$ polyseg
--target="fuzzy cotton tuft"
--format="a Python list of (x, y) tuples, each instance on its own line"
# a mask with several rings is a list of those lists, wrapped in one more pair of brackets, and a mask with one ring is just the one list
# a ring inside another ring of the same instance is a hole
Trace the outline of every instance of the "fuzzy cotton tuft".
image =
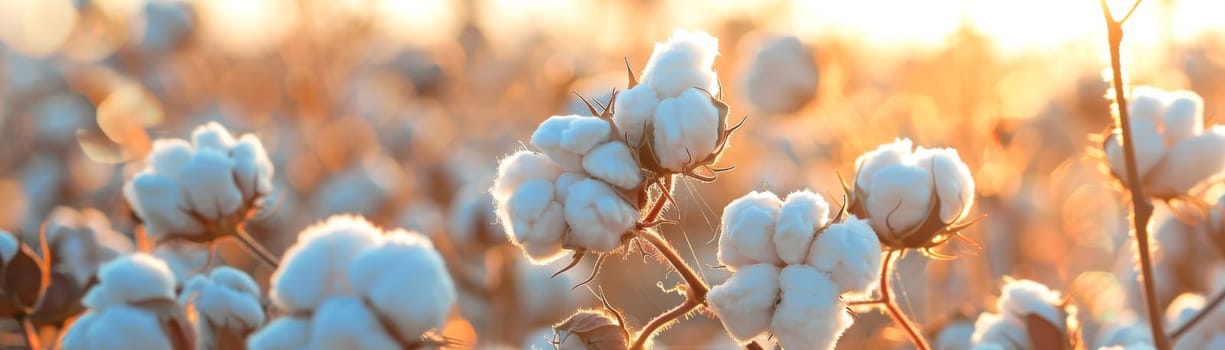
[(711, 288), (707, 297), (710, 307), (719, 317), (724, 326), (738, 342), (745, 343), (765, 332), (771, 325), (780, 287), (780, 268), (769, 264), (758, 264), (741, 267), (725, 282)]
[(386, 236), (382, 245), (368, 250), (355, 258), (349, 268), (348, 278), (356, 294), (387, 318), (402, 338), (416, 339), (431, 330), (443, 328), (448, 313), (457, 300), (454, 283), (446, 269), (444, 260), (425, 236), (404, 231), (394, 231)]
[[(1142, 180), (1142, 186), (1149, 195), (1160, 198), (1169, 198), (1184, 195), (1199, 185), (1225, 176), (1225, 126), (1215, 126), (1205, 130), (1203, 123), (1204, 100), (1192, 91), (1166, 91), (1150, 87), (1141, 86), (1133, 89), (1128, 107), (1131, 118), (1131, 125), (1138, 174)], [(1116, 130), (1106, 141), (1103, 146), (1107, 161), (1113, 174), (1126, 183), (1126, 171), (1120, 131)]]
[(805, 262), (820, 271), (828, 272), (832, 281), (838, 286), (841, 293), (866, 294), (876, 287), (878, 275), (881, 268), (881, 245), (873, 230), (866, 220), (859, 219), (852, 215), (846, 221), (832, 225), (817, 237), (807, 255)]
[(103, 350), (112, 349), (157, 350), (171, 349), (171, 341), (163, 331), (162, 325), (155, 313), (135, 307), (124, 305), (120, 305), (103, 309), (88, 311), (77, 319), (61, 338), (60, 347), (65, 350)]
[(775, 223), (781, 211), (782, 201), (774, 194), (768, 191), (762, 192), (754, 191), (730, 203), (724, 208), (721, 225), (722, 231), (718, 243), (718, 261), (733, 271), (742, 266), (762, 263), (774, 265), (781, 262), (774, 243)]
[(336, 295), (352, 295), (352, 290), (347, 277), (348, 265), (357, 254), (382, 243), (381, 230), (361, 217), (341, 216), (333, 216), (322, 222), (307, 228), (300, 233), (297, 242), (286, 250), (280, 266), (272, 276), (271, 299), (279, 306), (290, 312), (305, 311), (312, 311), (320, 306), (326, 298)]
[(719, 52), (718, 40), (706, 32), (677, 30), (672, 35), (667, 42), (657, 44), (642, 73), (641, 83), (650, 86), (662, 98), (676, 97), (689, 88), (698, 87), (714, 93), (718, 92), (717, 76), (711, 68)]
[(972, 340), (976, 346), (990, 344), (1008, 348), (1024, 349), (1030, 347), (1029, 332), (1026, 325), (1026, 316), (1036, 315), (1063, 332), (1068, 332), (1068, 319), (1075, 316), (1068, 310), (1063, 308), (1060, 294), (1039, 283), (1028, 280), (1009, 280), (1003, 289), (1003, 294), (997, 302), (999, 314), (983, 313), (975, 323), (975, 331)]
[(816, 92), (818, 80), (818, 72), (812, 54), (798, 37), (787, 35), (780, 35), (767, 38), (761, 41), (753, 53), (741, 83), (741, 89), (745, 92), (748, 101), (759, 111), (774, 114), (790, 113), (796, 111), (813, 98)]
[(547, 119), (536, 129), (531, 138), (531, 143), (537, 147), (552, 160), (568, 171), (582, 171), (584, 163), (582, 158), (596, 146), (611, 139), (611, 126), (608, 121), (591, 116), (568, 115), (566, 116), (554, 116)]
[(308, 347), (311, 334), (311, 319), (306, 317), (288, 316), (278, 318), (247, 338), (247, 347), (252, 350), (293, 350), (304, 349)]
[(228, 329), (244, 335), (264, 324), (265, 314), (260, 301), (261, 296), (259, 287), (253, 279), (244, 272), (227, 266), (221, 266), (214, 269), (206, 275), (198, 275), (189, 280), (179, 296), (179, 304), (191, 305), (198, 316), (195, 323), (197, 334), (197, 344), (202, 349), (210, 349), (216, 347), (213, 331), (214, 327)]
[(712, 103), (710, 95), (695, 88), (689, 88), (676, 97), (662, 100), (656, 109), (653, 121), (654, 131), (652, 148), (661, 166), (672, 171), (680, 171), (710, 155), (717, 147), (721, 129), (719, 112)]
[(620, 243), (621, 236), (634, 227), (638, 218), (638, 211), (615, 192), (613, 188), (606, 183), (592, 179), (586, 179), (569, 186), (565, 209), (565, 219), (571, 230), (566, 239), (567, 246), (584, 248), (598, 252), (606, 252), (615, 249)]
[[(966, 216), (973, 205), (975, 185), (969, 169), (954, 149), (929, 149), (920, 147), (912, 152), (912, 142), (907, 139), (899, 139), (892, 143), (880, 146), (875, 150), (864, 154), (855, 161), (858, 168), (854, 183), (856, 197), (855, 201), (859, 201), (863, 211), (875, 230), (890, 234), (906, 232), (929, 220), (937, 219), (943, 224), (951, 224)], [(928, 217), (932, 209), (937, 209), (937, 217)], [(932, 208), (938, 202), (939, 208)]]
[(802, 264), (808, 254), (816, 232), (828, 225), (829, 205), (824, 198), (817, 194), (807, 190), (790, 193), (783, 202), (775, 225), (773, 239), (780, 259), (789, 264)]
[(804, 265), (792, 265), (783, 269), (780, 275), (780, 300), (771, 323), (771, 328), (780, 345), (787, 348), (832, 349), (843, 332), (852, 325), (853, 320), (839, 298), (839, 288), (826, 274)]
[(90, 290), (83, 299), (83, 304), (89, 308), (102, 309), (113, 306), (155, 299), (173, 299), (175, 291), (175, 278), (166, 263), (150, 255), (140, 253), (121, 257), (102, 265), (98, 274), (99, 283)]

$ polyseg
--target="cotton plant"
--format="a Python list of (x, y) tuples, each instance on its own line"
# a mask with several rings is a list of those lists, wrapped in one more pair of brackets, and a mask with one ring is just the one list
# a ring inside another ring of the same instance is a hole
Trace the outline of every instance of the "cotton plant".
[(189, 280), (178, 297), (178, 302), (196, 315), (192, 319), (196, 335), (196, 349), (227, 349), (242, 348), (247, 335), (263, 325), (266, 317), (261, 300), (260, 288), (251, 276), (240, 270), (226, 266), (219, 266), (204, 274), (196, 275)]
[(60, 340), (60, 348), (67, 350), (116, 349), (121, 348), (139, 350), (191, 349), (195, 347), (195, 333), (185, 309), (176, 301), (174, 276), (165, 263), (143, 252), (120, 257), (103, 265), (98, 276), (99, 283), (89, 291), (84, 300), (87, 311), (75, 320)]
[(334, 216), (301, 232), (296, 243), (287, 250), (283, 263), (272, 275), (270, 297), (273, 304), (283, 315), (249, 337), (246, 343), (249, 349), (382, 349), (437, 345), (440, 341), (433, 335), (442, 329), (456, 301), (455, 287), (442, 258), (428, 238), (418, 233), (401, 230), (384, 231), (358, 216)]
[[(52, 256), (50, 270), (50, 279), (44, 300), (33, 318), (36, 324), (49, 324), (59, 326), (72, 316), (82, 311), (81, 299), (96, 280), (97, 272), (103, 264), (125, 254), (132, 253), (135, 249), (130, 239), (113, 229), (109, 220), (99, 211), (92, 209), (77, 210), (66, 207), (57, 207), (50, 214), (39, 235), (45, 235), (47, 251), (43, 255)], [(24, 240), (33, 242), (39, 239), (38, 235), (25, 235)]]
[(219, 123), (211, 122), (193, 129), (190, 141), (181, 139), (160, 139), (156, 140), (142, 170), (124, 185), (123, 192), (128, 203), (143, 222), (147, 233), (157, 242), (180, 241), (202, 243), (211, 243), (224, 237), (235, 237), (268, 263), (275, 265), (275, 258), (246, 233), (243, 226), (249, 218), (264, 211), (271, 188), (274, 169), (260, 140), (250, 133), (236, 138)]
[(746, 52), (746, 56), (751, 57), (747, 64), (740, 85), (748, 101), (756, 110), (769, 114), (784, 114), (796, 112), (814, 98), (818, 85), (818, 72), (812, 52), (800, 39), (794, 36), (772, 34), (761, 38)]
[(821, 195), (806, 190), (790, 193), (783, 201), (771, 192), (752, 192), (728, 204), (723, 211), (722, 232), (718, 244), (718, 261), (733, 274), (726, 282), (711, 288), (708, 298), (710, 307), (733, 337), (742, 344), (770, 333), (785, 348), (832, 349), (841, 335), (853, 322), (841, 295), (863, 295), (875, 288), (881, 261), (881, 246), (867, 221), (840, 213), (830, 219), (830, 206)]
[[(1133, 89), (1127, 106), (1131, 120), (1131, 131), (1135, 139), (1134, 143), (1136, 167), (1144, 193), (1148, 196), (1165, 200), (1190, 197), (1190, 192), (1202, 184), (1221, 179), (1225, 172), (1225, 126), (1215, 125), (1208, 127), (1204, 126), (1204, 100), (1197, 94), (1190, 91), (1168, 91), (1146, 86), (1141, 86)], [(1123, 183), (1127, 184), (1127, 178), (1120, 130), (1115, 130), (1104, 140), (1103, 149), (1111, 173)]]
[[(1203, 349), (1214, 349), (1225, 345), (1225, 313), (1217, 310), (1205, 314), (1197, 326), (1185, 329), (1187, 330), (1172, 341), (1173, 349), (1178, 350)], [(1178, 329), (1183, 327), (1202, 312), (1205, 312), (1204, 308), (1209, 305), (1205, 297), (1201, 295), (1190, 293), (1184, 293), (1174, 299), (1166, 310), (1166, 320), (1171, 329)]]
[(1076, 308), (1067, 304), (1060, 294), (1039, 283), (1028, 280), (1009, 280), (1003, 287), (1002, 295), (996, 302), (997, 313), (981, 313), (975, 322), (972, 340), (975, 349), (1014, 349), (1019, 350), (1039, 348), (1071, 348), (1073, 339), (1079, 338), (1074, 334), (1079, 331), (1076, 321)]

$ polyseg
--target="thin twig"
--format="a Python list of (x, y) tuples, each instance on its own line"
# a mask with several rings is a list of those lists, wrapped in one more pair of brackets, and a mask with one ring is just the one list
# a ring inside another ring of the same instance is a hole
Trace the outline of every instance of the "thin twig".
[(22, 328), (27, 347), (31, 350), (38, 350), (42, 349), (41, 342), (37, 329), (33, 324), (27, 315), (18, 315), (16, 318), (21, 327)]
[(903, 251), (899, 250), (892, 250), (887, 252), (884, 258), (880, 278), (879, 287), (881, 296), (879, 302), (884, 305), (888, 314), (897, 325), (905, 330), (917, 350), (929, 350), (930, 347), (922, 335), (894, 301), (889, 286), (889, 281), (892, 274), (892, 268), (894, 257)]
[(1212, 299), (1201, 308), (1195, 316), (1187, 322), (1182, 324), (1167, 337), (1172, 341), (1176, 340), (1187, 332), (1193, 326), (1201, 321), (1225, 300), (1225, 289), (1217, 293)]
[(644, 349), (646, 342), (660, 329), (668, 325), (696, 309), (705, 303), (705, 299), (709, 289), (694, 270), (682, 259), (680, 255), (666, 239), (649, 231), (641, 231), (637, 236), (651, 243), (680, 275), (687, 285), (686, 292), (686, 300), (681, 304), (649, 321), (634, 341), (630, 349), (635, 350)]
[(1116, 20), (1111, 12), (1106, 0), (1099, 0), (1107, 28), (1116, 108), (1119, 118), (1118, 122), (1121, 130), (1126, 172), (1127, 187), (1131, 194), (1133, 209), (1133, 222), (1147, 312), (1155, 347), (1159, 350), (1166, 350), (1170, 348), (1169, 341), (1165, 336), (1163, 322), (1155, 291), (1149, 240), (1148, 224), (1153, 213), (1153, 204), (1144, 196), (1141, 180), (1139, 176), (1133, 143), (1134, 139), (1124, 87), (1122, 72), (1120, 51), (1123, 35), (1122, 25), (1136, 9), (1141, 1), (1137, 0), (1126, 16), (1121, 20)]
[(258, 257), (266, 264), (274, 269), (279, 267), (279, 258), (270, 252), (245, 231), (243, 227), (240, 226), (235, 229), (234, 235), (250, 252)]

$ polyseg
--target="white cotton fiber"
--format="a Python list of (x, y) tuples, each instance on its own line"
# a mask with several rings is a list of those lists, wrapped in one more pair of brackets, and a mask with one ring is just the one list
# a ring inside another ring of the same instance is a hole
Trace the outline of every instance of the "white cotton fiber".
[(102, 265), (98, 273), (99, 283), (88, 292), (82, 301), (85, 306), (94, 309), (105, 309), (113, 306), (160, 298), (173, 299), (175, 288), (175, 278), (166, 263), (148, 254), (140, 253), (121, 257)]
[(562, 170), (554, 161), (544, 154), (523, 150), (502, 159), (499, 166), (498, 174), (491, 191), (496, 201), (506, 201), (518, 188), (524, 182), (530, 180), (544, 180), (553, 181), (561, 174)]
[(718, 40), (706, 32), (677, 30), (672, 35), (667, 42), (657, 44), (642, 73), (641, 83), (650, 86), (662, 98), (676, 97), (687, 89), (697, 87), (716, 93), (718, 87), (715, 73), (710, 69), (719, 51)]
[(782, 201), (774, 194), (768, 191), (760, 192), (754, 191), (730, 203), (724, 208), (721, 225), (722, 231), (719, 238), (717, 258), (719, 262), (734, 271), (741, 266), (760, 263), (773, 264), (781, 263), (772, 237), (775, 230), (775, 222), (781, 210)]
[(355, 258), (349, 267), (349, 281), (357, 295), (366, 301), (392, 324), (402, 339), (417, 339), (430, 330), (440, 329), (445, 323), (448, 313), (455, 304), (457, 298), (454, 284), (446, 269), (444, 260), (424, 235), (398, 230), (392, 232), (385, 237), (383, 245), (366, 251)]
[(186, 198), (191, 208), (206, 218), (211, 219), (216, 219), (224, 215), (236, 212), (243, 203), (243, 195), (234, 182), (234, 161), (221, 152), (208, 149), (204, 149), (196, 152), (188, 163), (183, 166), (180, 178), (186, 192)]
[(903, 232), (919, 225), (926, 219), (930, 211), (933, 198), (932, 181), (929, 173), (915, 164), (897, 164), (880, 169), (873, 176), (870, 188), (863, 189), (868, 193), (866, 208), (871, 224), (875, 230), (892, 233)]
[(248, 337), (246, 344), (249, 350), (298, 350), (307, 348), (311, 334), (311, 319), (306, 317), (287, 316), (278, 318)]
[(570, 232), (566, 237), (566, 247), (579, 247), (598, 252), (606, 252), (617, 248), (620, 244), (620, 237), (630, 231), (638, 221), (638, 211), (615, 192), (611, 186), (599, 180), (589, 179), (577, 182), (569, 188), (564, 212), (566, 221), (570, 228)]
[(644, 84), (619, 92), (614, 105), (613, 120), (622, 135), (613, 135), (613, 139), (624, 140), (636, 150), (643, 140), (645, 127), (652, 122), (660, 100), (653, 89)]
[(63, 337), (60, 345), (63, 350), (97, 350), (120, 349), (143, 350), (160, 350), (171, 349), (171, 341), (164, 332), (157, 315), (149, 311), (125, 305), (121, 305), (99, 310), (88, 311), (75, 322)]
[(347, 216), (333, 216), (322, 222), (305, 229), (299, 234), (298, 241), (287, 249), (279, 267), (272, 276), (271, 298), (277, 305), (290, 312), (311, 311), (319, 307), (328, 297), (340, 295), (352, 295), (352, 290), (347, 277), (349, 263), (356, 256), (367, 249), (377, 246), (382, 242), (382, 232), (363, 218)]
[(838, 286), (840, 293), (866, 294), (876, 287), (881, 267), (881, 244), (867, 221), (850, 216), (846, 221), (832, 225), (817, 237), (804, 262), (818, 270), (828, 273), (834, 283)]
[(779, 296), (779, 282), (780, 268), (770, 264), (755, 264), (741, 267), (724, 283), (711, 288), (707, 296), (708, 303), (732, 337), (740, 343), (745, 343), (761, 335), (770, 328)]
[(508, 202), (498, 208), (505, 229), (511, 242), (521, 247), (534, 261), (547, 261), (557, 258), (562, 252), (562, 238), (567, 229), (564, 209), (562, 205), (554, 200), (553, 183), (543, 180), (531, 180), (523, 183), (520, 187), (510, 198)]
[(321, 305), (314, 315), (310, 335), (310, 349), (315, 350), (341, 349), (364, 350), (397, 349), (401, 348), (392, 336), (386, 333), (380, 323), (377, 315), (359, 299), (346, 296), (331, 297)]
[(675, 97), (662, 100), (657, 108), (653, 119), (654, 131), (652, 148), (661, 166), (672, 171), (680, 171), (685, 167), (702, 160), (712, 153), (717, 145), (720, 131), (718, 111), (707, 94), (692, 88)]
[(593, 148), (587, 155), (583, 157), (582, 168), (593, 177), (600, 179), (621, 189), (634, 189), (642, 183), (642, 173), (636, 160), (630, 148), (624, 142), (608, 142)]
[(789, 193), (782, 205), (774, 228), (773, 239), (778, 255), (781, 260), (789, 264), (802, 264), (808, 254), (817, 230), (823, 228), (829, 222), (829, 205), (822, 196), (807, 190)]
[(791, 265), (784, 268), (780, 274), (780, 301), (771, 321), (771, 330), (781, 346), (785, 348), (832, 349), (842, 334), (853, 322), (845, 306), (839, 299), (839, 288), (830, 280), (828, 275), (805, 265)]
[(875, 149), (864, 154), (858, 157), (856, 161), (857, 173), (852, 185), (865, 190), (871, 187), (874, 174), (883, 168), (901, 163), (905, 160), (909, 158), (912, 152), (913, 144), (909, 139), (896, 139), (894, 142), (880, 145)]

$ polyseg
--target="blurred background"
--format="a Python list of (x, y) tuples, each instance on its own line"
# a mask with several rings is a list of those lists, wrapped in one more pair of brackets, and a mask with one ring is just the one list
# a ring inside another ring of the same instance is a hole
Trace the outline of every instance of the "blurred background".
[[(713, 285), (728, 277), (715, 260), (717, 226), (723, 205), (751, 190), (770, 189), (780, 194), (806, 187), (839, 199), (838, 174), (850, 176), (856, 156), (898, 136), (928, 147), (955, 147), (974, 172), (979, 194), (975, 213), (989, 216), (965, 233), (977, 246), (957, 241), (938, 250), (956, 258), (942, 262), (911, 253), (903, 261), (898, 284), (907, 313), (933, 335), (947, 325), (990, 308), (1005, 275), (1036, 280), (1061, 290), (1080, 306), (1087, 339), (1099, 324), (1115, 321), (1135, 302), (1127, 241), (1127, 204), (1097, 156), (1102, 133), (1112, 126), (1102, 69), (1109, 67), (1102, 16), (1097, 1), (907, 0), (622, 1), (509, 0), (0, 0), (0, 229), (34, 233), (56, 206), (100, 209), (117, 231), (131, 236), (136, 220), (122, 199), (122, 182), (137, 171), (154, 138), (187, 136), (193, 127), (215, 120), (236, 133), (258, 134), (276, 165), (275, 210), (251, 223), (248, 229), (276, 253), (291, 244), (299, 230), (332, 214), (356, 212), (385, 227), (407, 227), (431, 234), (443, 250), (465, 296), (446, 332), (472, 348), (520, 347), (579, 306), (595, 306), (597, 289), (637, 327), (683, 299), (663, 291), (680, 280), (637, 252), (610, 260), (589, 288), (568, 289), (586, 278), (591, 266), (548, 280), (560, 266), (530, 267), (495, 225), (487, 190), (499, 158), (521, 148), (537, 124), (553, 114), (587, 113), (571, 91), (606, 102), (613, 89), (626, 87), (624, 60), (639, 71), (654, 47), (676, 28), (704, 30), (719, 38), (721, 55), (715, 62), (734, 116), (750, 115), (722, 162), (738, 167), (712, 184), (682, 180), (665, 233)], [(1195, 91), (1204, 97), (1210, 121), (1225, 100), (1225, 20), (1225, 2), (1214, 0), (1149, 0), (1127, 22), (1124, 57), (1129, 83)], [(662, 334), (657, 343), (668, 348), (735, 348), (717, 321), (698, 315)], [(842, 348), (890, 348), (906, 343), (884, 315), (866, 311), (842, 340)], [(236, 245), (222, 245), (218, 253), (227, 264), (248, 268), (265, 286), (271, 270), (253, 261)], [(1209, 290), (1204, 275), (1190, 275), (1177, 290)], [(779, 37), (794, 37), (802, 49), (776, 49)], [(1121, 14), (1132, 2), (1110, 1)]]

